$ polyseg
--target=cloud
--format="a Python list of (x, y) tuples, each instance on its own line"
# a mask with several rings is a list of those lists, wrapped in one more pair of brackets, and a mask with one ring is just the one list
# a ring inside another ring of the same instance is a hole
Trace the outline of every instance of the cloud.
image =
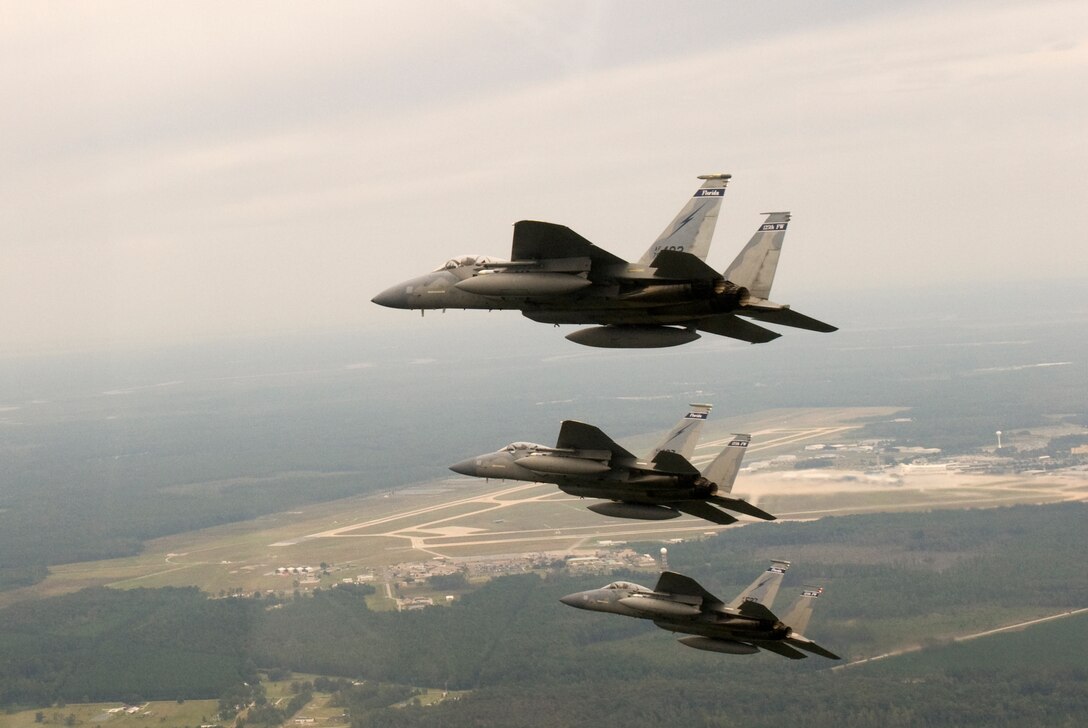
[[(524, 217), (562, 222), (618, 254), (636, 258), (672, 216), (704, 172), (735, 173), (710, 260), (721, 269), (768, 209), (790, 208), (796, 215), (776, 286), (784, 292), (816, 287), (905, 286), (915, 281), (1009, 280), (1088, 275), (1085, 223), (1067, 213), (1084, 203), (1088, 12), (1081, 3), (895, 4), (857, 15), (844, 2), (818, 13), (802, 4), (756, 11), (694, 4), (676, 11), (650, 4), (644, 17), (605, 4), (432, 4), (411, 8), (351, 3), (230, 5), (117, 3), (108, 7), (17, 3), (5, 8), (0, 38), (0, 94), (19, 101), (0, 122), (0, 176), (1, 324), (11, 347), (85, 338), (183, 338), (236, 332), (361, 325), (393, 316), (368, 304), (375, 291), (459, 253), (507, 254), (511, 222)], [(688, 39), (660, 31), (697, 22)], [(1027, 255), (1027, 245), (1042, 246), (1047, 255)]]

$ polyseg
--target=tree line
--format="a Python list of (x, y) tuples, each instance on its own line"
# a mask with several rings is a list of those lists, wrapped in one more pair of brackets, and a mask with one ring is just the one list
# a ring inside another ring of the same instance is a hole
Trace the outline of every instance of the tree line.
[[(559, 605), (558, 597), (624, 577), (652, 587), (656, 577), (649, 573), (575, 577), (558, 571), (498, 578), (447, 607), (405, 613), (369, 611), (362, 590), (342, 586), (283, 602), (242, 598), (210, 599), (195, 589), (89, 590), (37, 602), (17, 604), (0, 611), (0, 705), (46, 706), (58, 701), (216, 698), (236, 684), (257, 681), (257, 667), (403, 685), (443, 687), (474, 692), (454, 706), (425, 709), (436, 715), (452, 711), (450, 726), (463, 716), (488, 715), (506, 700), (520, 695), (519, 711), (560, 719), (582, 701), (586, 716), (601, 716), (602, 704), (622, 712), (625, 699), (662, 721), (681, 715), (696, 725), (718, 725), (725, 715), (755, 715), (745, 704), (731, 711), (739, 689), (734, 679), (760, 686), (764, 697), (751, 699), (766, 708), (767, 685), (799, 687), (832, 695), (843, 681), (826, 673), (827, 662), (815, 658), (795, 663), (770, 654), (731, 658), (689, 650), (646, 621), (584, 612)], [(1088, 605), (1088, 574), (1068, 561), (1082, 550), (1086, 505), (1072, 503), (1048, 506), (854, 516), (728, 530), (713, 538), (670, 546), (670, 564), (728, 599), (764, 569), (770, 554), (795, 561), (780, 595), (783, 604), (801, 584), (816, 581), (827, 588), (807, 633), (846, 657), (869, 656), (909, 640), (926, 641), (926, 621), (948, 614), (978, 615), (984, 626), (991, 610), (1062, 609)], [(1006, 691), (1005, 705), (1024, 692), (1030, 674), (998, 674), (982, 665), (948, 684), (949, 704), (966, 683), (983, 692), (987, 674)], [(854, 703), (887, 722), (931, 719), (919, 706), (879, 709), (881, 691), (894, 692), (889, 684), (865, 688), (873, 704)], [(1079, 701), (1074, 672), (1047, 672), (1047, 691)], [(817, 715), (836, 706), (826, 701), (809, 704), (804, 697), (790, 700), (791, 711), (804, 704)], [(832, 559), (827, 546), (850, 546)], [(389, 726), (413, 712), (387, 715)], [(687, 698), (657, 698), (657, 690)], [(860, 558), (879, 549), (880, 559)], [(416, 717), (426, 726), (430, 712)]]

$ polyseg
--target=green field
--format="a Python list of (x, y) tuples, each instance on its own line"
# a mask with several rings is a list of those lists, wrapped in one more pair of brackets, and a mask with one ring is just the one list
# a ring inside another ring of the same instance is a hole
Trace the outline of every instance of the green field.
[[(217, 700), (186, 700), (182, 701), (154, 701), (140, 705), (138, 711), (131, 714), (109, 711), (124, 706), (119, 702), (99, 703), (71, 703), (60, 706), (0, 714), (0, 728), (36, 728), (44, 725), (53, 728), (67, 728), (74, 725), (87, 726), (102, 726), (106, 728), (147, 728), (152, 725), (164, 728), (194, 728), (203, 724), (216, 723)], [(38, 722), (38, 713), (42, 713), (42, 719)]]

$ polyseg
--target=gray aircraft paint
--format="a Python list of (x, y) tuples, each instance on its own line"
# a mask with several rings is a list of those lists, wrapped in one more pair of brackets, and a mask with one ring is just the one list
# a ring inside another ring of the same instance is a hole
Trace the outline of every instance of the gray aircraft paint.
[(778, 592), (786, 571), (790, 568), (790, 561), (772, 560), (771, 564), (765, 572), (728, 604), (730, 608), (738, 608), (745, 602), (752, 601), (757, 602), (770, 609)]
[(649, 457), (651, 461), (660, 451), (669, 451), (674, 452), (689, 460), (693, 455), (703, 427), (712, 408), (711, 404), (696, 404), (689, 404), (690, 410), (651, 452)]
[(728, 444), (710, 464), (703, 473), (705, 478), (719, 485), (719, 492), (727, 493), (731, 492), (743, 458), (751, 439), (749, 434), (734, 434)]
[(754, 343), (766, 343), (781, 335), (749, 320), (827, 333), (837, 328), (768, 299), (790, 216), (787, 212), (770, 214), (723, 275), (704, 263), (729, 175), (703, 175), (704, 183), (638, 263), (630, 263), (598, 247), (565, 226), (526, 219), (515, 224), (510, 261), (472, 255), (453, 259), (437, 270), (386, 289), (371, 300), (379, 305), (404, 309), (452, 309), (519, 310), (525, 317), (541, 323), (596, 325), (567, 335), (569, 340), (583, 345), (612, 348), (643, 348), (677, 346), (697, 340), (703, 332)]
[(797, 632), (803, 633), (807, 628), (815, 606), (816, 600), (823, 592), (822, 587), (810, 586), (804, 586), (800, 596), (787, 612), (782, 619), (792, 626)]
[(705, 260), (709, 250), (726, 187), (731, 176), (728, 174), (700, 175), (705, 182), (637, 262), (641, 265), (649, 265), (662, 250), (670, 250), (686, 252), (696, 256), (701, 260)]
[(559, 600), (564, 604), (581, 609), (652, 620), (661, 629), (692, 636), (678, 639), (680, 643), (692, 648), (728, 654), (753, 654), (761, 650), (767, 650), (791, 659), (801, 659), (813, 654), (836, 660), (841, 658), (802, 634), (807, 629), (816, 599), (823, 591), (821, 587), (805, 587), (796, 603), (780, 618), (769, 609), (789, 562), (776, 560), (754, 583), (727, 605), (690, 577), (667, 571), (663, 572), (653, 590), (627, 581), (614, 582), (604, 587), (568, 595)]
[(735, 522), (737, 518), (725, 511), (733, 511), (764, 520), (775, 520), (774, 516), (741, 499), (723, 496), (731, 491), (750, 438), (746, 435), (734, 435), (729, 444), (707, 469), (701, 472), (688, 461), (711, 405), (692, 405), (690, 409), (646, 459), (640, 459), (622, 447), (595, 426), (571, 420), (563, 421), (555, 447), (529, 442), (515, 442), (497, 451), (468, 458), (448, 467), (456, 473), (476, 477), (550, 483), (569, 494), (585, 498), (603, 499), (612, 503), (592, 504), (590, 509), (605, 516), (651, 520), (674, 518), (683, 512), (723, 526)]
[(766, 213), (768, 217), (724, 273), (724, 277), (733, 284), (747, 289), (752, 296), (762, 299), (769, 298), (790, 216), (789, 212)]

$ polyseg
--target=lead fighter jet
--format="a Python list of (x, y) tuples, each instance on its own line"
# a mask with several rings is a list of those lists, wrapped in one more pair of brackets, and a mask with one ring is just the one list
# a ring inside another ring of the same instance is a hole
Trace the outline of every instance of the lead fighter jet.
[(524, 220), (514, 225), (511, 261), (471, 255), (452, 259), (435, 271), (391, 287), (371, 299), (377, 304), (397, 309), (515, 309), (534, 321), (555, 324), (599, 324), (567, 335), (568, 340), (588, 346), (619, 348), (667, 347), (700, 339), (699, 331), (762, 344), (781, 335), (745, 319), (829, 333), (838, 329), (768, 299), (791, 213), (771, 212), (731, 265), (721, 274), (705, 263), (729, 174), (700, 175), (704, 183), (637, 263), (630, 263), (598, 247), (563, 225)]
[(697, 649), (730, 654), (753, 654), (763, 649), (794, 659), (807, 658), (806, 652), (837, 660), (842, 658), (802, 635), (808, 625), (816, 599), (824, 590), (819, 587), (805, 587), (797, 600), (780, 619), (770, 609), (785, 573), (791, 564), (787, 561), (773, 560), (769, 568), (751, 585), (727, 605), (691, 578), (671, 571), (664, 571), (653, 589), (625, 581), (614, 582), (600, 589), (576, 593), (561, 598), (561, 603), (578, 608), (652, 620), (660, 628), (689, 635), (678, 640), (682, 644)]
[(610, 502), (590, 505), (588, 509), (605, 516), (648, 520), (666, 520), (687, 513), (723, 526), (738, 520), (718, 507), (766, 520), (776, 520), (774, 516), (739, 498), (729, 497), (751, 436), (745, 434), (735, 435), (717, 457), (701, 472), (690, 462), (701, 428), (712, 406), (705, 404), (692, 404), (688, 412), (646, 459), (641, 460), (618, 444), (595, 426), (571, 420), (563, 421), (555, 448), (528, 442), (515, 442), (498, 451), (470, 458), (449, 467), (459, 474), (477, 477), (552, 483), (568, 494), (584, 497), (606, 499)]

